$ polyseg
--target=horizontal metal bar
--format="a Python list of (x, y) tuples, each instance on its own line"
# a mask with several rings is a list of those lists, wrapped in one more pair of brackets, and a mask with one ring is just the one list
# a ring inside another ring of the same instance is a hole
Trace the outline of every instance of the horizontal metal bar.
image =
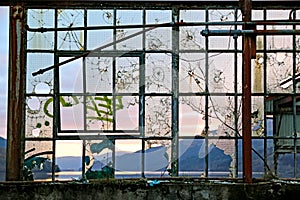
[(243, 35), (296, 35), (300, 34), (300, 30), (296, 29), (290, 30), (292, 29), (286, 30), (213, 30), (205, 29), (201, 31), (201, 35), (204, 36), (230, 36), (237, 37)]
[[(59, 134), (55, 139), (56, 140), (76, 140), (91, 139), (95, 140), (95, 139), (99, 140), (108, 139), (123, 140), (123, 139), (144, 140), (169, 140), (173, 138), (169, 137), (147, 137), (143, 138), (138, 135), (87, 135), (89, 134), (83, 135), (67, 135)], [(196, 136), (179, 136), (179, 139), (185, 140), (198, 139), (206, 139), (204, 138), (211, 139), (222, 139), (220, 140), (237, 139), (242, 140), (242, 136), (234, 136), (230, 137), (226, 136), (206, 136), (206, 137), (198, 135), (194, 135)], [(300, 140), (300, 137), (296, 137), (292, 136), (291, 137), (285, 136), (286, 137), (280, 136), (252, 136), (252, 139), (257, 140), (266, 140), (264, 139), (271, 140), (293, 140), (295, 139)], [(31, 138), (24, 138), (25, 141), (53, 141), (54, 139), (52, 138), (39, 138), (33, 137)]]
[(254, 21), (248, 22), (236, 21), (214, 22), (180, 22), (176, 23), (172, 22), (160, 24), (149, 24), (131, 25), (127, 25), (105, 26), (100, 26), (78, 27), (72, 27), (50, 28), (46, 28), (42, 27), (38, 28), (30, 28), (27, 24), (26, 27), (25, 27), (27, 31), (32, 32), (38, 32), (45, 33), (43, 32), (64, 31), (68, 31), (89, 30), (95, 30), (116, 29), (125, 29), (140, 28), (159, 27), (190, 26), (208, 26), (206, 25), (213, 26), (225, 26), (242, 25), (240, 26), (247, 25), (300, 25), (300, 20), (273, 20), (271, 21)]

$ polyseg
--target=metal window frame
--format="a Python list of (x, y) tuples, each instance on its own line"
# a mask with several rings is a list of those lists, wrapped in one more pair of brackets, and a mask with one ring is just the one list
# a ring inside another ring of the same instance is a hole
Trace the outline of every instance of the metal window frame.
[[(172, 138), (162, 138), (165, 139), (172, 139), (173, 143), (172, 144), (174, 151), (172, 151), (172, 156), (175, 161), (172, 166), (177, 170), (173, 175), (178, 175), (178, 161), (176, 158), (178, 158), (178, 139), (189, 139), (193, 137), (178, 137), (178, 97), (181, 95), (178, 90), (178, 86), (174, 80), (172, 87), (175, 91), (174, 90), (172, 96), (173, 101), (172, 122)], [(295, 107), (297, 94), (295, 91), (296, 87), (294, 83), (293, 93), (291, 94), (293, 101), (294, 139), (294, 148), (293, 152), (294, 158), (294, 175), (296, 178), (297, 170), (297, 156), (298, 150), (296, 145), (297, 141), (296, 126), (295, 128), (296, 121), (295, 121), (297, 113), (296, 106)], [(53, 140), (53, 158), (55, 158), (55, 140), (78, 139), (80, 138), (76, 137), (61, 137), (54, 134), (53, 139), (45, 138), (25, 138), (24, 141), (39, 141), (46, 140), (44, 141)], [(267, 146), (267, 139), (274, 139), (272, 140), (280, 139), (280, 137), (275, 137), (267, 136), (265, 131), (265, 136), (262, 138), (250, 137), (253, 139), (262, 139), (264, 143), (264, 158), (267, 162), (267, 154), (266, 150)], [(173, 68), (177, 73), (177, 79), (178, 77), (178, 56), (174, 52), (179, 51), (178, 45), (173, 47), (173, 54), (172, 58), (173, 62)], [(290, 51), (293, 53), (293, 71), (295, 74), (296, 64), (296, 55), (300, 51), (295, 49), (295, 36), (293, 36), (294, 49)], [(226, 93), (224, 94), (213, 94), (209, 93), (207, 88), (208, 82), (206, 84), (206, 92), (203, 94), (195, 94), (193, 93), (188, 95), (201, 95), (205, 96), (207, 102), (210, 95), (231, 95)], [(229, 137), (231, 138), (223, 137), (219, 139), (235, 139), (236, 154), (237, 152), (238, 144), (237, 146), (238, 140), (242, 138), (236, 134), (235, 137)], [(235, 109), (237, 109), (237, 101), (238, 97), (243, 95), (237, 92), (236, 83), (235, 85), (235, 90), (234, 94), (232, 94), (235, 99)], [(235, 73), (237, 69), (237, 61), (236, 54), (241, 51), (237, 49), (237, 43), (235, 40), (235, 47), (233, 52), (235, 56)], [(272, 51), (266, 50), (266, 36), (264, 36), (264, 43), (265, 47), (264, 50), (258, 51), (256, 52), (262, 52), (265, 58), (267, 58), (267, 53)], [(255, 93), (251, 96), (260, 96), (264, 98), (264, 104), (266, 108), (266, 99), (270, 94), (265, 93), (263, 94), (257, 93), (256, 95)], [(205, 176), (209, 178), (208, 167), (208, 156), (206, 153), (206, 162)], [(206, 143), (206, 152), (208, 152), (208, 140), (215, 137), (203, 137), (199, 136), (200, 139), (205, 139)], [(56, 100), (54, 106), (54, 110), (59, 110), (59, 103), (56, 96)], [(296, 21), (294, 22), (281, 22), (284, 23), (291, 23), (294, 28), (300, 23)], [(266, 73), (264, 73), (265, 80), (264, 85), (264, 91), (267, 91), (266, 80)], [(58, 83), (58, 70), (54, 69), (56, 80)], [(59, 95), (57, 85), (57, 83), (55, 87), (55, 92), (54, 96)], [(208, 52), (210, 52), (208, 48), (203, 52), (206, 54), (206, 58), (208, 58)], [(206, 121), (206, 131), (208, 131), (209, 127), (207, 120)], [(178, 30), (178, 26), (171, 26), (174, 30)], [(206, 117), (208, 109), (208, 102), (206, 104)], [(27, 50), (27, 52), (38, 52), (38, 50), (30, 51), (32, 50)], [(179, 10), (173, 8), (173, 14)], [(87, 35), (85, 33), (85, 44), (86, 46)], [(173, 41), (178, 41), (176, 34)], [(140, 125), (144, 124), (143, 120), (140, 119)], [(270, 95), (282, 95), (281, 93), (277, 94), (273, 93)], [(235, 172), (236, 176), (238, 175), (238, 168)], [(291, 32), (287, 34), (298, 34), (298, 32), (294, 33)], [(208, 25), (208, 21), (201, 25)], [(237, 28), (237, 23), (234, 23), (235, 29)], [(144, 141), (142, 150), (145, 150)], [(57, 30), (55, 33), (55, 38), (57, 38)], [(54, 125), (59, 123), (56, 119)], [(141, 97), (142, 102), (144, 102), (144, 97)], [(265, 175), (267, 172), (266, 165), (265, 167)], [(55, 180), (53, 171), (52, 179)], [(49, 51), (49, 53), (55, 53), (55, 51)], [(266, 59), (264, 59), (264, 63), (266, 67)], [(142, 138), (143, 141), (150, 138)], [(53, 131), (58, 128), (54, 126)], [(264, 124), (266, 128), (266, 121), (265, 119)], [(206, 63), (206, 68), (208, 68), (208, 63)], [(295, 77), (293, 77), (293, 81), (295, 82)], [(235, 121), (237, 127), (237, 118)], [(55, 160), (52, 165), (55, 166)], [(144, 51), (141, 53), (145, 53), (148, 51)], [(54, 63), (58, 63), (57, 59)], [(176, 77), (176, 73), (172, 75)], [(206, 8), (206, 13), (209, 8)], [(275, 50), (274, 50), (274, 52), (280, 52)], [(44, 53), (45, 51), (39, 51)], [(264, 117), (266, 119), (266, 115), (266, 113)], [(206, 46), (208, 44), (206, 41)], [(238, 159), (238, 156), (235, 157)], [(261, 22), (262, 24), (265, 22)], [(273, 35), (274, 33), (270, 33)], [(111, 137), (112, 139), (115, 137)]]

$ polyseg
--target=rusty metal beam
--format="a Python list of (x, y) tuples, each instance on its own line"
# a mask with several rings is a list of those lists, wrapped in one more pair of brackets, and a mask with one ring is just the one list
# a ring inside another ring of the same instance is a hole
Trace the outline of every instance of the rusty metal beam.
[[(242, 151), (243, 155), (243, 175), (244, 181), (248, 183), (252, 183), (252, 137), (251, 132), (252, 134), (251, 127), (251, 61), (252, 51), (255, 46), (253, 46), (252, 37), (253, 36), (245, 35), (243, 41), (244, 48), (243, 49), (243, 64), (242, 83), (243, 81), (242, 112), (243, 140), (243, 147)], [(247, 22), (251, 21), (251, 0), (242, 0), (242, 2), (243, 22)], [(247, 30), (250, 27), (244, 26), (243, 29)]]
[(24, 7), (20, 6), (14, 6), (10, 8), (10, 39), (9, 46), (10, 44), (9, 73), (8, 98), (7, 140), (6, 179), (8, 181), (21, 181), (23, 176), (22, 177), (23, 161), (23, 154), (24, 150), (23, 146), (23, 136), (25, 127), (24, 124), (24, 109), (25, 87), (26, 74), (24, 45), (25, 25), (25, 20)]

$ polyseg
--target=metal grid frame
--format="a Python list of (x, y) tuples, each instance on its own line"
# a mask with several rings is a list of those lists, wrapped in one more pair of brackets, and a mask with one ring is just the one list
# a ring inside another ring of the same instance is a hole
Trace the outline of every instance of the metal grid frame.
[[(209, 53), (232, 53), (234, 56), (235, 83), (237, 83), (238, 59), (238, 54), (242, 54), (242, 49), (238, 48), (237, 37), (233, 38), (234, 42), (234, 46), (233, 50), (220, 49), (214, 50), (209, 49), (209, 36), (205, 37), (205, 50), (181, 50), (179, 47), (179, 27), (184, 26), (178, 19), (179, 10), (172, 8), (172, 13), (173, 23), (179, 23), (175, 26), (171, 24), (163, 26), (173, 27), (172, 38), (172, 50), (166, 53), (172, 53), (172, 93), (162, 94), (168, 96), (172, 96), (172, 137), (145, 137), (144, 132), (144, 113), (140, 112), (139, 125), (143, 128), (139, 129), (140, 137), (137, 139), (143, 141), (155, 139), (156, 140), (172, 140), (172, 171), (173, 175), (178, 175), (178, 141), (181, 139), (199, 139), (205, 141), (205, 169), (204, 176), (209, 178), (209, 161), (208, 150), (209, 152), (208, 141), (211, 139), (217, 139), (221, 140), (234, 139), (235, 143), (235, 152), (236, 156), (235, 169), (233, 177), (240, 177), (238, 174), (239, 170), (238, 161), (238, 143), (242, 138), (236, 130), (235, 136), (211, 136), (207, 135), (189, 136), (181, 136), (178, 133), (178, 113), (179, 115), (178, 98), (185, 96), (205, 97), (205, 119), (209, 118), (209, 98), (216, 96), (232, 96), (234, 99), (234, 107), (236, 114), (238, 109), (238, 98), (243, 94), (238, 91), (237, 84), (234, 84), (234, 92), (222, 92), (214, 93), (208, 91), (208, 79), (206, 79), (205, 88), (205, 92), (189, 93), (181, 93), (179, 90), (179, 57), (180, 53), (205, 53), (206, 78), (208, 77), (209, 59)], [(36, 138), (26, 137), (25, 141), (53, 141), (53, 157), (55, 157), (55, 141), (60, 140), (77, 140), (82, 138), (75, 135), (69, 136), (58, 135), (59, 129), (56, 125), (60, 124), (59, 117), (59, 96), (64, 95), (71, 96), (75, 93), (59, 93), (59, 66), (54, 68), (54, 94), (49, 96), (54, 97), (54, 109), (53, 137), (47, 138)], [(57, 51), (55, 47), (53, 51), (43, 50), (33, 50), (27, 49), (27, 53), (47, 53), (45, 52), (53, 53), (55, 58), (54, 63), (59, 63), (58, 57), (63, 56), (75, 56), (80, 55), (85, 51)], [(282, 139), (277, 137), (268, 136), (264, 130), (264, 137), (252, 137), (252, 139), (262, 140), (264, 144), (264, 169), (266, 175), (268, 171), (266, 164), (267, 160), (267, 139)], [(296, 127), (295, 128), (295, 134), (293, 138), (295, 146), (293, 151), (294, 157), (294, 177), (296, 177), (297, 171), (297, 148), (296, 144), (297, 140)], [(132, 56), (137, 55), (141, 58), (142, 65), (145, 60), (145, 54), (150, 52), (144, 49), (137, 51), (132, 51), (126, 55)], [(253, 92), (252, 97), (259, 96), (263, 98), (265, 107), (267, 97), (271, 96), (284, 95), (281, 93), (274, 93), (270, 94), (265, 92), (259, 93)], [(114, 141), (120, 139), (136, 139), (136, 136), (112, 135), (104, 135), (104, 137)], [(205, 9), (206, 21), (198, 24), (211, 28), (217, 25), (208, 23), (209, 9), (220, 9), (219, 7), (215, 8), (210, 7)], [(294, 121), (296, 118), (296, 108), (295, 104), (297, 95), (295, 83), (293, 85), (294, 89), (292, 94), (288, 94), (292, 97), (294, 103), (293, 109)], [(139, 93), (140, 102), (139, 109), (141, 111), (145, 109), (143, 103), (145, 96), (144, 89), (141, 87)], [(257, 50), (257, 53), (262, 53), (264, 57), (267, 58), (267, 53), (272, 52), (266, 48), (266, 36), (263, 36), (264, 44), (264, 50)], [(299, 51), (294, 48), (290, 51), (293, 53), (293, 70), (295, 74), (296, 68), (296, 53)], [(101, 139), (101, 137), (89, 135), (84, 137), (84, 139)], [(209, 123), (207, 119), (205, 122), (205, 133), (209, 133)], [(235, 20), (237, 20), (239, 9), (236, 7), (231, 7), (235, 12)], [(52, 170), (52, 179), (55, 180), (54, 174), (55, 164), (55, 159), (53, 159)], [(264, 72), (264, 91), (267, 91), (266, 76)], [(84, 40), (87, 41), (87, 29), (85, 26), (84, 31)], [(237, 130), (238, 124), (238, 118), (235, 114), (235, 129)], [(143, 68), (140, 74), (140, 81), (143, 82)], [(145, 152), (145, 143), (142, 141), (142, 152)], [(234, 23), (234, 29), (238, 30), (238, 23)], [(296, 36), (293, 36), (293, 43), (295, 48)], [(264, 126), (267, 130), (267, 121), (264, 119)], [(141, 176), (144, 177), (145, 175), (142, 166)], [(266, 10), (264, 10), (264, 21), (266, 18)], [(268, 65), (265, 58), (264, 60), (264, 66)], [(160, 93), (158, 94), (147, 94), (150, 95), (163, 95)], [(294, 24), (292, 29), (296, 29), (296, 24)], [(86, 50), (86, 42), (84, 42), (84, 49)], [(55, 31), (55, 38), (57, 38), (57, 31)], [(282, 50), (274, 50), (274, 52), (279, 52)], [(44, 95), (38, 95), (34, 94), (34, 96), (46, 96)], [(82, 157), (85, 157), (84, 149)], [(159, 54), (164, 51), (157, 51)], [(295, 82), (295, 75), (292, 81)], [(266, 119), (266, 112), (263, 117)], [(32, 96), (32, 94), (27, 94), (27, 96)], [(141, 161), (144, 162), (144, 156)], [(81, 165), (84, 166), (83, 160)], [(84, 17), (86, 18), (86, 10)], [(60, 30), (56, 26), (55, 29)], [(56, 41), (54, 47), (57, 46)], [(116, 51), (108, 52), (106, 53), (111, 53)], [(264, 29), (267, 27), (264, 24)], [(282, 51), (287, 53), (287, 50)], [(86, 147), (83, 144), (83, 149)], [(152, 53), (156, 51), (150, 51)]]

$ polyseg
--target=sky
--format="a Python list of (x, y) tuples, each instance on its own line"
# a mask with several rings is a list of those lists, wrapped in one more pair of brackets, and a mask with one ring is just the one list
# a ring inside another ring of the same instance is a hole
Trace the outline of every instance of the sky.
[(8, 138), (7, 137), (6, 133), (7, 119), (6, 121), (7, 115), (7, 91), (8, 84), (7, 86), (8, 78), (8, 57), (9, 35), (9, 7), (6, 7), (0, 6), (0, 42), (1, 40), (0, 47), (0, 61), (1, 65), (0, 66), (0, 137)]

